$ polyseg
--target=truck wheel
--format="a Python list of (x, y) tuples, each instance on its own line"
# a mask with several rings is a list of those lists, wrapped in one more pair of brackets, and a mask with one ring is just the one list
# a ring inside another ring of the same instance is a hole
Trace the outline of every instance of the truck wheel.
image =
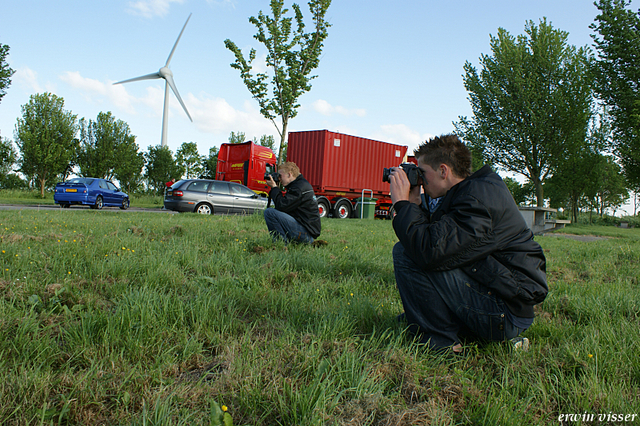
[(325, 199), (320, 199), (318, 202), (318, 209), (320, 218), (327, 217), (330, 210), (330, 203)]
[(343, 219), (349, 218), (351, 215), (352, 207), (350, 202), (346, 199), (342, 199), (337, 202), (334, 208), (334, 217), (338, 218)]

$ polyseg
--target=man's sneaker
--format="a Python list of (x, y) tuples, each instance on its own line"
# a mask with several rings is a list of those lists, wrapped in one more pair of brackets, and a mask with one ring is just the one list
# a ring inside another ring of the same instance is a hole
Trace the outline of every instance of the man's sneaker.
[(530, 343), (528, 338), (519, 336), (512, 339), (510, 341), (513, 346), (514, 350), (519, 351), (523, 351), (525, 352), (529, 350), (529, 347)]

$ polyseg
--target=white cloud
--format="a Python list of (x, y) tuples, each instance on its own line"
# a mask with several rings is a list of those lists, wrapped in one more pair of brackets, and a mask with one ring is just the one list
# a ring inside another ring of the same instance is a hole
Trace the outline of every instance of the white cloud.
[(223, 98), (205, 96), (198, 98), (190, 93), (185, 100), (191, 110), (193, 108), (192, 116), (196, 125), (201, 132), (208, 133), (227, 133), (231, 131), (241, 131), (245, 133), (247, 138), (259, 137), (264, 134), (273, 135), (278, 139), (277, 135), (277, 131), (271, 122), (264, 118), (252, 105), (250, 101), (245, 101), (243, 110), (238, 110), (233, 107)]
[[(265, 135), (272, 135), (279, 141), (277, 130), (271, 122), (262, 116), (252, 100), (247, 99), (239, 110), (235, 108), (222, 98), (209, 96), (206, 92), (197, 96), (191, 93), (181, 94), (184, 101), (193, 119), (193, 124), (199, 133), (217, 135), (211, 138), (225, 140), (231, 131), (240, 131), (245, 133), (248, 139)], [(67, 72), (60, 76), (61, 80), (79, 93), (88, 102), (92, 104), (105, 105), (105, 110), (110, 110), (118, 117), (127, 121), (127, 117), (119, 117), (123, 113), (141, 116), (147, 116), (157, 117), (157, 124), (160, 129), (164, 96), (164, 81), (149, 85), (146, 89), (143, 96), (132, 96), (127, 90), (127, 84), (114, 85), (110, 82), (104, 82), (84, 77), (78, 72)], [(170, 94), (170, 108), (171, 116), (180, 115), (188, 120), (181, 106), (173, 94)], [(202, 140), (203, 146), (208, 142)]]
[(114, 85), (111, 83), (105, 83), (98, 80), (82, 77), (79, 72), (72, 72), (68, 71), (59, 78), (73, 88), (78, 90), (88, 103), (103, 103), (105, 99), (110, 104), (112, 104), (130, 114), (137, 114), (133, 104), (140, 103), (151, 105), (157, 101), (157, 94), (148, 91), (148, 97), (137, 99), (128, 94), (124, 85)]
[(414, 150), (418, 147), (418, 145), (434, 136), (427, 133), (421, 133), (418, 131), (414, 130), (403, 124), (396, 124), (392, 125), (380, 125), (380, 132), (373, 138), (400, 145), (408, 145), (408, 155), (412, 155)]
[(140, 0), (135, 2), (129, 2), (129, 7), (127, 11), (132, 14), (142, 16), (146, 18), (151, 18), (155, 16), (165, 16), (168, 12), (171, 3), (183, 4), (184, 0)]
[(355, 115), (359, 117), (363, 117), (367, 114), (365, 109), (349, 109), (342, 106), (333, 106), (326, 101), (321, 99), (314, 101), (311, 105), (312, 109), (321, 114), (326, 116), (330, 116), (336, 114), (346, 116), (350, 116)]
[(16, 69), (16, 71), (13, 80), (17, 83), (23, 84), (29, 88), (36, 93), (41, 93), (44, 91), (38, 81), (38, 76), (36, 72), (26, 67)]

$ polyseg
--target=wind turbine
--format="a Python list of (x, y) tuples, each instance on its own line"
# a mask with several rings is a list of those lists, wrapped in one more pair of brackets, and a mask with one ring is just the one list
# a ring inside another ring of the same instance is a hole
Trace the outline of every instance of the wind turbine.
[(162, 131), (161, 146), (167, 146), (168, 121), (169, 99), (169, 87), (171, 88), (190, 120), (193, 121), (178, 91), (174, 81), (172, 71), (168, 68), (179, 41), (192, 14), (190, 14), (183, 27), (164, 66), (160, 68), (158, 72), (138, 77), (117, 82), (113, 85), (136, 81), (154, 79), (165, 79), (165, 88), (164, 105), (162, 127)]

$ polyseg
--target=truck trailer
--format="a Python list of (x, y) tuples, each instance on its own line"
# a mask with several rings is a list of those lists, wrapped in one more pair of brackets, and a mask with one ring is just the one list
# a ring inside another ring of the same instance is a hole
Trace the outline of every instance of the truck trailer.
[(265, 172), (271, 173), (275, 171), (276, 163), (276, 156), (270, 148), (255, 144), (251, 141), (237, 144), (225, 143), (221, 145), (218, 155), (216, 171), (216, 179), (220, 180), (240, 183), (248, 187), (259, 194), (268, 195), (269, 189), (264, 178)]
[(375, 202), (375, 217), (387, 218), (392, 202), (389, 194), (390, 184), (382, 181), (383, 169), (397, 166), (406, 161), (407, 146), (399, 145), (323, 130), (310, 131), (290, 132), (288, 137), (287, 160), (296, 163), (303, 175), (311, 184), (317, 197), (320, 217), (331, 216), (337, 218), (361, 217), (371, 203)]

